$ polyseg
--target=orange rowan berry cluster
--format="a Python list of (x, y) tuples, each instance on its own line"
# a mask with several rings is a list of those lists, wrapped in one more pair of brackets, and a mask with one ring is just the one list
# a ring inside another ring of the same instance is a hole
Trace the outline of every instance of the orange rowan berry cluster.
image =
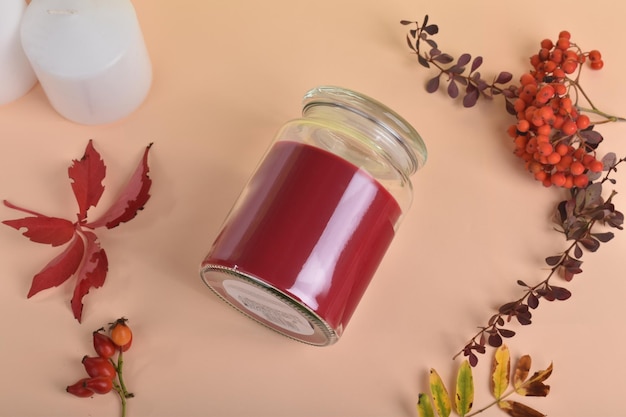
[(569, 188), (575, 187), (582, 188), (589, 184), (588, 172), (596, 173), (603, 171), (603, 163), (595, 158), (595, 145), (587, 141), (585, 132), (593, 127), (588, 116), (581, 114), (569, 95), (569, 91), (573, 81), (567, 76), (575, 73), (588, 58), (592, 69), (600, 69), (603, 65), (600, 52), (595, 50), (585, 54), (571, 41), (569, 32), (561, 31), (555, 44), (549, 39), (542, 40), (539, 52), (531, 57), (532, 70), (521, 76), (513, 106), (518, 122), (508, 128), (508, 133), (514, 140), (516, 155), (525, 161), (526, 168), (547, 187), (554, 186)]

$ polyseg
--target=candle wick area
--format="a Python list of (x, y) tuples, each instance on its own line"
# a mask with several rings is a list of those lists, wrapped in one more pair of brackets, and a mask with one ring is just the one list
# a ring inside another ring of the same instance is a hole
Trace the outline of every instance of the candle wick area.
[(48, 14), (56, 14), (71, 15), (76, 14), (79, 12), (77, 10), (69, 9), (49, 9), (47, 10)]

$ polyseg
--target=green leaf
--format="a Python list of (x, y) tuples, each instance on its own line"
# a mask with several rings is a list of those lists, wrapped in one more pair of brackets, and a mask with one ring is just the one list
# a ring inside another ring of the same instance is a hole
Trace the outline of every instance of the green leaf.
[(532, 408), (521, 403), (514, 401), (508, 401), (499, 401), (498, 406), (508, 414), (513, 417), (544, 417), (544, 414)]
[(451, 410), (451, 403), (449, 395), (447, 390), (441, 378), (437, 372), (433, 369), (431, 369), (429, 378), (431, 394), (433, 398), (434, 405), (440, 417), (449, 417)]
[(474, 396), (474, 386), (471, 366), (466, 359), (461, 365), (458, 372), (456, 384), (456, 389), (455, 404), (457, 412), (460, 416), (465, 416), (470, 412), (473, 404)]
[(435, 417), (430, 397), (426, 394), (421, 393), (418, 395), (417, 410), (419, 417)]
[(495, 398), (499, 400), (505, 392), (508, 387), (510, 376), (510, 353), (508, 347), (503, 344), (496, 350), (492, 365), (492, 376), (490, 385), (491, 391)]

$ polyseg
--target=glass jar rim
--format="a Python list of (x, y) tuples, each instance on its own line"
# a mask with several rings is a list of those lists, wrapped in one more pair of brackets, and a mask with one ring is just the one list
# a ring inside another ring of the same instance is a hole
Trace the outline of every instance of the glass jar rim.
[(418, 132), (399, 114), (377, 100), (355, 91), (341, 87), (325, 85), (327, 86), (319, 86), (309, 90), (304, 96), (302, 104), (304, 115), (312, 106), (323, 105), (340, 107), (353, 112), (375, 123), (392, 136), (408, 155), (411, 162), (410, 173), (417, 171), (426, 163), (428, 154), (426, 146)]

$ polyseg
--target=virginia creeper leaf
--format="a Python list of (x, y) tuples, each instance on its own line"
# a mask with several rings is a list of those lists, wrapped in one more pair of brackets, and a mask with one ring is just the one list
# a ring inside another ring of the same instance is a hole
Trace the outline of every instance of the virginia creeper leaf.
[(434, 406), (438, 413), (440, 417), (448, 417), (451, 412), (451, 403), (449, 395), (447, 390), (441, 378), (437, 372), (433, 369), (431, 369), (429, 378), (431, 394), (433, 398)]
[(457, 412), (460, 416), (465, 416), (470, 412), (473, 405), (474, 395), (474, 387), (473, 376), (470, 364), (467, 360), (462, 362), (457, 375), (456, 387), (455, 404)]
[(418, 396), (417, 409), (419, 417), (435, 417), (432, 404), (430, 397), (426, 394), (420, 393)]
[(507, 400), (498, 402), (498, 406), (508, 414), (513, 417), (544, 417), (544, 414), (530, 407), (518, 402), (514, 401)]
[(80, 160), (73, 160), (72, 164), (68, 169), (68, 173), (69, 177), (72, 181), (71, 186), (80, 210), (78, 214), (79, 221), (83, 221), (87, 216), (87, 212), (90, 207), (96, 206), (104, 191), (104, 187), (102, 184), (106, 174), (106, 168), (100, 155), (93, 146), (92, 139), (87, 144), (84, 154)]
[(95, 233), (88, 231), (83, 231), (87, 242), (84, 257), (84, 261), (77, 274), (77, 280), (73, 296), (71, 301), (71, 305), (74, 316), (81, 323), (83, 306), (82, 299), (88, 293), (91, 288), (97, 288), (103, 286), (108, 270), (108, 261), (105, 251), (101, 248)]
[(74, 224), (68, 220), (54, 217), (50, 217), (42, 215), (35, 216), (12, 220), (6, 220), (1, 223), (18, 230), (25, 228), (23, 235), (27, 237), (34, 242), (48, 244), (54, 246), (58, 246), (69, 242), (74, 234), (75, 230)]
[(104, 226), (109, 229), (116, 227), (121, 223), (126, 222), (134, 218), (137, 214), (144, 206), (150, 197), (149, 193), (152, 182), (149, 176), (148, 153), (152, 145), (151, 143), (146, 148), (140, 162), (131, 178), (119, 197), (103, 215), (95, 221), (87, 223), (85, 226), (93, 229)]
[(519, 389), (526, 380), (528, 376), (532, 361), (531, 357), (528, 355), (524, 355), (518, 360), (516, 366), (513, 378), (513, 383), (515, 390)]
[(508, 387), (510, 376), (510, 353), (508, 347), (504, 344), (496, 349), (492, 365), (492, 377), (490, 383), (491, 391), (495, 398), (499, 400), (505, 392)]
[(27, 297), (31, 297), (40, 291), (61, 285), (75, 273), (79, 266), (83, 257), (84, 245), (82, 238), (76, 233), (73, 240), (64, 251), (47, 264), (41, 271), (34, 276)]

